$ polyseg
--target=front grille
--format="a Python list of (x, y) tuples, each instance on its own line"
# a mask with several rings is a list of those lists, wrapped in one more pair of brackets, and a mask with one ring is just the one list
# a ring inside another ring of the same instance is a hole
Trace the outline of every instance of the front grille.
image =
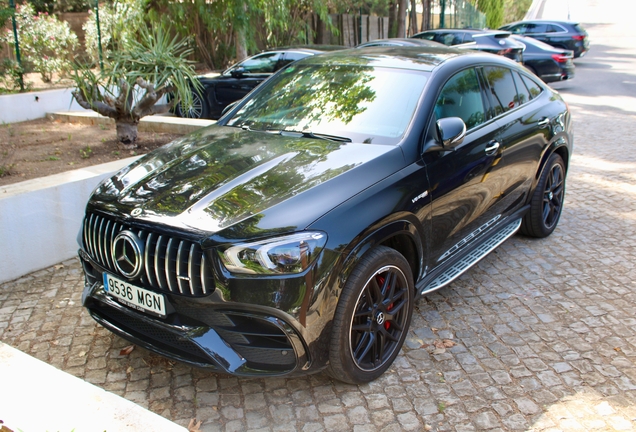
[(118, 222), (113, 219), (94, 213), (86, 214), (83, 227), (83, 240), (86, 251), (94, 261), (115, 274), (121, 274), (117, 271), (112, 255), (112, 244), (117, 234), (124, 230), (128, 230), (136, 234), (145, 245), (143, 257), (144, 268), (140, 281), (143, 285), (159, 291), (190, 296), (201, 296), (210, 294), (214, 289), (214, 281), (211, 264), (197, 243), (150, 231), (146, 229), (135, 228), (125, 223)]

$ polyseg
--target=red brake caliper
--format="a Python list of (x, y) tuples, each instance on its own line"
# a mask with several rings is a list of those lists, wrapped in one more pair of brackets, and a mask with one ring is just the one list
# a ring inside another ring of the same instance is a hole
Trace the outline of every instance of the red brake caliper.
[[(384, 285), (385, 279), (383, 276), (379, 275), (377, 277), (377, 281), (380, 286)], [(390, 322), (386, 321), (385, 321), (383, 325), (387, 331), (390, 327)], [(394, 304), (392, 302), (387, 309), (387, 311), (389, 311), (393, 308)]]

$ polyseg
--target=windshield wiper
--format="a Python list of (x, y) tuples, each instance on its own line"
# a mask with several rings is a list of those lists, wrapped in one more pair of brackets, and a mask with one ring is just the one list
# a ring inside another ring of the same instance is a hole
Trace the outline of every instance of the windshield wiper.
[(343, 142), (352, 142), (351, 138), (339, 136), (312, 132), (306, 131), (282, 130), (278, 133), (285, 136), (292, 136), (309, 138), (316, 139), (320, 139), (332, 141)]

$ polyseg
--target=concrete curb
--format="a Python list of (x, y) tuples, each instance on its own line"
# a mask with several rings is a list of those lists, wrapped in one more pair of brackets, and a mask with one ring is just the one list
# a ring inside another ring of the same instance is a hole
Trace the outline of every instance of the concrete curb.
[(116, 432), (156, 431), (169, 432), (188, 432), (184, 428), (123, 398), (99, 388), (0, 342), (0, 403), (0, 418), (10, 430), (28, 432), (34, 431)]
[[(216, 123), (214, 120), (196, 119), (191, 119), (160, 115), (162, 116), (149, 116), (141, 119), (138, 128), (140, 132), (175, 133), (182, 134), (189, 134), (203, 127)], [(115, 123), (113, 119), (99, 115), (93, 111), (75, 111), (71, 112), (55, 112), (46, 114), (50, 118), (65, 122), (94, 125), (103, 124), (114, 125)]]

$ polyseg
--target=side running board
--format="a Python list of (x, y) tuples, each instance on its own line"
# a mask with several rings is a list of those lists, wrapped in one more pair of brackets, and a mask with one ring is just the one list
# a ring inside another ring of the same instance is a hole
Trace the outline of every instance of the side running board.
[(481, 244), (469, 253), (424, 287), (421, 293), (423, 295), (439, 289), (453, 281), (497, 247), (510, 237), (515, 234), (521, 225), (522, 219), (519, 218), (506, 226), (501, 230)]

